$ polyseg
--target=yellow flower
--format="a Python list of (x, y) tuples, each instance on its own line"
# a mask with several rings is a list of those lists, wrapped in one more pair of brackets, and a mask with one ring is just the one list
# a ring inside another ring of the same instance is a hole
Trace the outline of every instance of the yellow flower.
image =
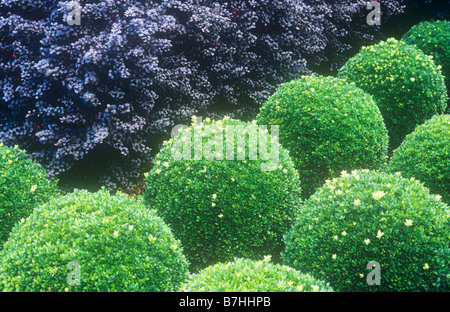
[(423, 267), (424, 270), (428, 270), (429, 268), (429, 267), (428, 263), (425, 263), (425, 265)]
[(361, 200), (359, 199), (355, 199), (353, 203), (354, 203), (355, 206), (360, 206), (361, 204)]
[(412, 226), (413, 222), (411, 219), (405, 219), (405, 225), (409, 227), (410, 226)]
[(370, 242), (370, 239), (365, 239), (364, 242), (367, 246)]
[(213, 207), (217, 206), (216, 205), (214, 202), (210, 205)]
[(373, 196), (375, 200), (379, 200), (386, 194), (382, 191), (377, 191), (373, 193), (372, 196)]
[(379, 239), (385, 234), (379, 230), (378, 231), (377, 236), (375, 236)]
[(346, 236), (347, 234), (346, 230), (345, 232), (344, 230), (341, 234), (342, 236)]
[(149, 240), (152, 245), (156, 240), (157, 238), (153, 236), (150, 234), (149, 236)]
[(313, 292), (317, 292), (319, 289), (319, 287), (315, 285), (312, 285), (312, 288)]
[(332, 254), (332, 259), (336, 259), (337, 257), (337, 255), (336, 254)]
[(223, 216), (223, 214), (218, 215), (219, 218), (222, 218)]
[(159, 168), (155, 170), (156, 174), (158, 174), (158, 176), (161, 172), (161, 170)]
[(114, 231), (113, 235), (115, 235), (113, 236), (117, 238), (119, 234), (119, 232), (118, 231)]
[(212, 198), (214, 201), (217, 197), (217, 194), (212, 194)]
[(37, 190), (37, 185), (33, 185), (30, 190), (31, 193), (35, 192), (36, 188)]
[(129, 231), (132, 231), (134, 228), (134, 226), (132, 225), (129, 226)]

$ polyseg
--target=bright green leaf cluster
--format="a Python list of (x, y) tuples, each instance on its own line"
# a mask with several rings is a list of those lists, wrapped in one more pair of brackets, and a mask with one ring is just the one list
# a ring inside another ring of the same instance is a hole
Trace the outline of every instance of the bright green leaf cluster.
[(443, 74), (434, 62), (432, 57), (427, 55), (416, 47), (390, 37), (390, 39), (368, 47), (364, 47), (341, 68), (338, 75), (352, 82), (371, 95), (380, 109), (388, 130), (390, 139), (390, 150), (394, 149), (400, 145), (406, 135), (412, 132), (417, 125), (421, 124), (434, 115), (443, 113), (447, 105), (447, 93)]
[(309, 197), (317, 187), (321, 186), (327, 178), (334, 176), (343, 170), (361, 169), (365, 168), (374, 169), (381, 168), (387, 160), (388, 136), (380, 111), (370, 96), (353, 84), (334, 77), (310, 76), (304, 76), (299, 79), (284, 84), (266, 101), (257, 117), (258, 124), (280, 125), (280, 143), (289, 151), (301, 178), (304, 198)]
[[(433, 56), (434, 61), (438, 67), (441, 67), (443, 75), (444, 75), (447, 89), (447, 93), (449, 93), (450, 87), (450, 21), (444, 20), (438, 20), (436, 21), (424, 21), (414, 26), (402, 37), (402, 41), (412, 45), (413, 44), (422, 50), (425, 54)], [(448, 105), (447, 110), (450, 114), (450, 105)]]
[[(450, 208), (437, 196), (432, 194), (418, 180), (403, 178), (400, 173), (392, 174), (366, 170), (356, 170), (349, 173), (343, 171), (340, 177), (330, 180), (305, 202), (298, 220), (292, 230), (286, 237), (286, 250), (282, 253), (285, 264), (317, 278), (326, 280), (335, 291), (450, 291), (449, 263), (450, 259)], [(371, 286), (367, 283), (367, 276), (371, 271), (367, 269), (368, 262), (377, 261), (381, 267), (381, 285)]]
[[(238, 147), (237, 137), (232, 152), (235, 158), (226, 160), (226, 148), (221, 153), (221, 158), (205, 159), (205, 153), (197, 161), (192, 151), (192, 159), (177, 159), (173, 156), (174, 148), (180, 143), (190, 141), (195, 151), (194, 142), (198, 139), (204, 146), (222, 135), (225, 146), (230, 126), (256, 126), (256, 123), (247, 123), (225, 117), (222, 121), (205, 120), (202, 124), (194, 124), (166, 143), (155, 158), (154, 166), (147, 176), (146, 182), (145, 201), (149, 206), (157, 209), (158, 213), (171, 227), (175, 236), (182, 242), (187, 257), (192, 264), (191, 269), (194, 271), (219, 262), (229, 261), (236, 257), (255, 259), (271, 253), (277, 259), (283, 247), (283, 235), (291, 228), (301, 204), (299, 178), (288, 152), (279, 145), (270, 131), (268, 135), (267, 150), (278, 148), (278, 159), (273, 170), (262, 170), (261, 165), (269, 163), (258, 155), (257, 159), (251, 160), (249, 156), (249, 148), (254, 142), (246, 135), (244, 147)], [(245, 159), (239, 161), (237, 149), (246, 150)], [(208, 127), (215, 127), (216, 135), (211, 135)], [(261, 150), (261, 144), (258, 145), (258, 154)], [(214, 150), (213, 154), (217, 155), (218, 151)]]
[(257, 261), (239, 258), (234, 260), (233, 262), (221, 263), (206, 268), (196, 274), (192, 275), (189, 280), (182, 288), (184, 291), (197, 292), (330, 292), (334, 290), (323, 281), (317, 280), (307, 274), (303, 274), (296, 270), (283, 265), (271, 263), (269, 256), (263, 260)]
[[(95, 291), (175, 291), (184, 283), (188, 276), (188, 263), (184, 256), (180, 243), (173, 236), (169, 228), (155, 212), (145, 207), (142, 202), (130, 199), (122, 194), (112, 196), (107, 190), (103, 189), (94, 194), (78, 190), (63, 197), (53, 199), (35, 209), (33, 213), (14, 228), (0, 255), (0, 291), (82, 291), (86, 292)], [(67, 265), (75, 260), (79, 265), (80, 285), (69, 283), (68, 278), (73, 271)]]
[(423, 182), (433, 193), (442, 196), (444, 201), (450, 204), (450, 115), (439, 115), (432, 118), (416, 128), (412, 133), (407, 136), (402, 144), (395, 150), (387, 169), (391, 173), (400, 171), (405, 176), (411, 176)]
[(51, 180), (47, 179), (46, 172), (42, 166), (28, 158), (25, 151), (21, 150), (16, 146), (13, 148), (7, 147), (0, 143), (0, 250), (7, 239), (12, 228), (19, 220), (28, 216), (36, 206), (59, 194), (56, 180)]

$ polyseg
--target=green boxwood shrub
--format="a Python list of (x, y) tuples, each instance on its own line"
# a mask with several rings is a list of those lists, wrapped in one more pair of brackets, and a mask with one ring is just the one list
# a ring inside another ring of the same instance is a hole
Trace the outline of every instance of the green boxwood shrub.
[(296, 270), (286, 266), (269, 262), (271, 257), (267, 257), (263, 260), (257, 261), (242, 258), (236, 259), (232, 262), (220, 263), (206, 268), (196, 274), (191, 275), (188, 281), (182, 288), (182, 290), (192, 292), (329, 292), (333, 291), (331, 287), (323, 281), (317, 280), (307, 274), (303, 274)]
[[(417, 180), (404, 178), (398, 173), (394, 174), (365, 170), (348, 172), (342, 172), (341, 177), (330, 180), (305, 202), (298, 220), (291, 231), (286, 236), (286, 250), (282, 253), (285, 264), (320, 279), (326, 279), (335, 291), (450, 291), (450, 277), (449, 271), (450, 251), (450, 208), (437, 196), (432, 194)], [(373, 260), (380, 264), (380, 285), (368, 285), (368, 278), (374, 279), (367, 267)]]
[(257, 117), (258, 125), (279, 125), (280, 131), (280, 143), (289, 151), (301, 178), (303, 193), (303, 197), (308, 197), (329, 178), (343, 170), (360, 169), (366, 168), (377, 169), (385, 165), (387, 159), (388, 135), (380, 111), (370, 96), (350, 83), (334, 77), (312, 76), (304, 76), (299, 79), (284, 84), (266, 101)]
[(0, 142), (0, 250), (7, 239), (12, 228), (19, 220), (28, 216), (36, 206), (59, 194), (56, 180), (51, 180), (47, 179), (46, 172), (42, 166), (28, 158), (25, 151), (20, 149), (16, 146), (12, 148), (4, 145)]
[[(53, 199), (37, 207), (29, 217), (23, 220), (14, 228), (0, 255), (0, 291), (43, 291), (58, 292), (69, 291), (100, 292), (129, 291), (176, 291), (188, 278), (188, 263), (183, 255), (181, 245), (173, 236), (169, 228), (155, 212), (145, 207), (142, 202), (130, 199), (123, 194), (111, 195), (103, 189), (94, 194), (78, 190), (63, 197)], [(80, 280), (79, 286), (73, 279), (74, 269), (67, 265), (75, 260), (79, 264)]]
[[(158, 213), (171, 227), (175, 236), (182, 242), (187, 257), (191, 263), (191, 270), (195, 271), (215, 263), (229, 261), (237, 257), (256, 259), (271, 253), (275, 261), (283, 248), (283, 235), (291, 228), (301, 203), (299, 178), (287, 151), (278, 144), (276, 133), (268, 127), (266, 150), (273, 156), (278, 148), (278, 157), (272, 163), (260, 155), (264, 149), (259, 146), (248, 135), (240, 148), (236, 142), (233, 149), (226, 147), (232, 134), (231, 127), (243, 135), (242, 130), (249, 126), (258, 129), (256, 122), (248, 123), (226, 117), (222, 120), (214, 121), (207, 119), (200, 124), (196, 123), (179, 132), (177, 136), (166, 142), (155, 158), (154, 166), (147, 176), (144, 197), (147, 204), (157, 209)], [(223, 138), (222, 150), (216, 146), (210, 151), (215, 158), (210, 158), (206, 148), (195, 160), (195, 141), (202, 142), (204, 147)], [(183, 150), (177, 145), (191, 141), (192, 146), (186, 150), (192, 157), (187, 156), (180, 159), (175, 152)], [(248, 156), (252, 147), (257, 147), (259, 152), (253, 160)], [(270, 170), (261, 166), (265, 165), (273, 166)], [(238, 158), (242, 153), (245, 149), (245, 157)], [(216, 132), (212, 136), (210, 131)], [(232, 157), (226, 156), (229, 152)]]
[(450, 115), (439, 115), (432, 118), (416, 128), (412, 133), (407, 136), (402, 144), (395, 150), (387, 168), (387, 172), (401, 172), (403, 176), (411, 176), (421, 181), (429, 188), (432, 193), (441, 195), (446, 203), (450, 203)]
[[(425, 54), (433, 56), (434, 61), (442, 70), (444, 76), (447, 89), (447, 93), (450, 93), (450, 21), (444, 20), (439, 20), (435, 21), (424, 21), (414, 26), (403, 36), (401, 40), (409, 44), (413, 44), (422, 50)], [(447, 112), (450, 112), (450, 105), (447, 101)]]
[(399, 146), (405, 136), (413, 131), (415, 127), (434, 115), (443, 113), (447, 105), (447, 94), (443, 74), (431, 57), (425, 54), (419, 49), (402, 41), (392, 38), (368, 47), (364, 47), (339, 70), (338, 76), (352, 82), (371, 95), (379, 107), (387, 127), (390, 138), (390, 149), (392, 150)]

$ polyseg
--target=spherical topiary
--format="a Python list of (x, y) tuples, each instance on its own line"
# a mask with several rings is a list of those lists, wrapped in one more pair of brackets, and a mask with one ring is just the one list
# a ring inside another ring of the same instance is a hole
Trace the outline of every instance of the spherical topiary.
[(13, 148), (7, 147), (0, 143), (0, 250), (14, 225), (22, 218), (26, 218), (36, 206), (48, 200), (52, 197), (58, 195), (57, 181), (47, 179), (46, 172), (42, 166), (28, 158), (27, 157), (25, 151), (21, 150), (16, 146)]
[[(424, 21), (412, 27), (402, 38), (403, 41), (409, 44), (413, 44), (422, 50), (425, 54), (433, 56), (434, 61), (442, 70), (445, 80), (447, 89), (447, 93), (449, 93), (450, 87), (450, 21), (444, 20), (438, 20), (436, 21)], [(447, 105), (447, 111), (450, 112), (450, 105)]]
[(421, 181), (429, 188), (432, 193), (441, 195), (446, 203), (450, 203), (450, 115), (439, 115), (432, 118), (416, 128), (412, 133), (407, 136), (402, 144), (395, 150), (386, 170), (390, 172), (401, 172), (403, 176), (411, 176)]
[(280, 125), (280, 143), (289, 151), (301, 178), (304, 197), (309, 197), (315, 189), (323, 184), (326, 179), (343, 170), (360, 169), (366, 168), (377, 169), (384, 165), (387, 159), (388, 135), (380, 111), (370, 96), (352, 84), (340, 79), (332, 77), (310, 76), (304, 76), (300, 79), (284, 84), (266, 101), (257, 117), (258, 125)]
[(239, 258), (234, 260), (233, 262), (221, 263), (206, 268), (196, 274), (192, 275), (188, 281), (182, 288), (184, 291), (195, 292), (297, 292), (301, 291), (306, 292), (316, 291), (325, 292), (330, 292), (334, 290), (323, 281), (317, 280), (307, 274), (303, 274), (296, 270), (286, 266), (278, 264), (274, 264), (269, 261), (270, 257), (267, 257), (263, 260), (257, 261)]
[[(299, 178), (287, 151), (278, 144), (275, 128), (258, 127), (255, 122), (247, 123), (225, 117), (223, 120), (213, 121), (207, 119), (184, 130), (165, 144), (156, 157), (153, 168), (147, 175), (144, 198), (148, 205), (158, 210), (158, 214), (170, 225), (175, 236), (180, 239), (185, 249), (185, 253), (192, 264), (191, 269), (194, 271), (219, 262), (229, 261), (236, 257), (255, 259), (271, 253), (275, 260), (283, 248), (283, 236), (291, 227), (301, 204)], [(184, 157), (177, 157), (181, 144), (192, 144), (183, 146)], [(256, 133), (246, 136), (245, 131), (252, 133), (252, 128)], [(264, 156), (264, 150), (269, 154)]]
[[(141, 202), (130, 199), (122, 194), (113, 196), (103, 189), (94, 194), (79, 190), (60, 198), (54, 199), (40, 206), (26, 219), (21, 221), (13, 230), (0, 255), (0, 290), (7, 291), (138, 291), (170, 291), (178, 289), (185, 281), (188, 276), (188, 264), (182, 252), (181, 245), (173, 236), (167, 225), (152, 211), (143, 206)], [(71, 263), (77, 264), (71, 268)]]
[[(355, 170), (350, 174), (343, 171), (341, 177), (329, 181), (304, 203), (301, 214), (292, 230), (286, 237), (286, 249), (283, 255), (285, 264), (320, 279), (326, 279), (335, 291), (450, 291), (449, 261), (450, 255), (449, 237), (450, 233), (450, 209), (438, 196), (431, 194), (418, 180), (402, 178), (399, 173), (394, 174), (365, 170)], [(377, 273), (369, 263), (375, 261), (379, 264), (379, 285), (368, 285), (377, 281)]]
[(390, 148), (394, 149), (400, 145), (406, 135), (412, 132), (415, 127), (436, 114), (444, 113), (447, 103), (447, 94), (443, 75), (431, 56), (424, 54), (421, 50), (402, 41), (391, 38), (369, 47), (363, 47), (361, 51), (349, 60), (339, 71), (339, 76), (353, 82), (359, 87), (371, 95), (379, 107), (387, 127), (390, 138)]

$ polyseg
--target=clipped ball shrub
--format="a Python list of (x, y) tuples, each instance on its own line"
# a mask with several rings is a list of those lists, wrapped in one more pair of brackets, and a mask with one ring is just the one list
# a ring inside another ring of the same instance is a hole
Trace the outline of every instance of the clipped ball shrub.
[(4, 145), (0, 142), (0, 250), (6, 241), (13, 226), (22, 218), (26, 218), (36, 206), (48, 200), (59, 193), (56, 180), (47, 179), (46, 172), (42, 166), (28, 158), (25, 151), (20, 149), (16, 146), (12, 148)]
[(334, 77), (312, 76), (304, 76), (299, 79), (284, 84), (266, 101), (257, 117), (258, 125), (279, 125), (280, 133), (280, 143), (289, 151), (301, 178), (303, 194), (305, 198), (309, 197), (317, 187), (321, 186), (327, 178), (334, 176), (343, 170), (360, 169), (366, 168), (377, 169), (384, 165), (387, 159), (388, 135), (380, 111), (370, 96), (352, 84)]
[(395, 151), (387, 167), (387, 172), (401, 172), (403, 176), (416, 178), (422, 182), (429, 188), (432, 193), (441, 195), (446, 203), (450, 203), (450, 115), (439, 115), (432, 118), (416, 128), (412, 133), (407, 136), (402, 144)]
[(371, 46), (364, 47), (339, 70), (338, 76), (354, 83), (363, 90), (372, 95), (382, 114), (389, 133), (391, 151), (399, 146), (405, 136), (413, 131), (415, 127), (435, 115), (443, 113), (447, 105), (447, 94), (443, 74), (431, 57), (427, 55), (419, 49), (404, 42), (391, 38)]
[(181, 289), (190, 292), (329, 292), (333, 291), (331, 287), (323, 281), (317, 280), (307, 274), (303, 274), (296, 270), (284, 265), (270, 263), (270, 257), (267, 257), (263, 260), (257, 261), (239, 258), (234, 260), (233, 262), (221, 263), (208, 267), (190, 277), (188, 281)]
[[(449, 93), (450, 87), (450, 21), (446, 20), (437, 20), (435, 21), (424, 21), (414, 26), (402, 36), (402, 41), (412, 45), (413, 44), (422, 50), (425, 54), (433, 56), (434, 61), (442, 70), (444, 76), (447, 89), (447, 93)], [(449, 113), (450, 105), (447, 105), (447, 111)]]
[(40, 206), (26, 219), (21, 221), (13, 230), (0, 255), (0, 291), (49, 291), (53, 292), (72, 291), (88, 292), (95, 291), (108, 292), (121, 291), (176, 291), (185, 281), (188, 276), (188, 264), (183, 254), (180, 243), (174, 238), (168, 226), (152, 210), (145, 208), (141, 202), (127, 198), (124, 194), (111, 195), (104, 188), (93, 195), (85, 190), (77, 190), (65, 196), (50, 201)]
[[(365, 170), (355, 170), (350, 174), (344, 171), (340, 177), (330, 180), (306, 201), (296, 224), (286, 237), (286, 250), (282, 253), (285, 264), (320, 279), (326, 279), (335, 291), (450, 291), (450, 278), (449, 270), (450, 248), (448, 242), (450, 231), (450, 209), (438, 196), (432, 194), (417, 180), (404, 178), (398, 173), (394, 174)], [(377, 280), (377, 273), (369, 263), (374, 261), (378, 262), (380, 271), (379, 285), (369, 285)]]
[[(170, 225), (176, 238), (182, 242), (187, 257), (191, 263), (191, 269), (194, 271), (219, 262), (231, 261), (236, 257), (256, 259), (272, 253), (275, 261), (283, 248), (283, 235), (291, 228), (301, 203), (299, 178), (287, 151), (280, 146), (275, 131), (268, 127), (266, 132), (255, 124), (227, 118), (217, 121), (206, 120), (200, 124), (195, 116), (196, 123), (180, 132), (165, 144), (156, 157), (152, 170), (147, 174), (144, 198), (149, 207), (155, 208), (160, 216)], [(253, 134), (247, 135), (251, 129), (257, 129), (259, 147)], [(257, 153), (253, 154), (252, 149), (257, 147)], [(269, 154), (264, 156), (264, 150)]]

